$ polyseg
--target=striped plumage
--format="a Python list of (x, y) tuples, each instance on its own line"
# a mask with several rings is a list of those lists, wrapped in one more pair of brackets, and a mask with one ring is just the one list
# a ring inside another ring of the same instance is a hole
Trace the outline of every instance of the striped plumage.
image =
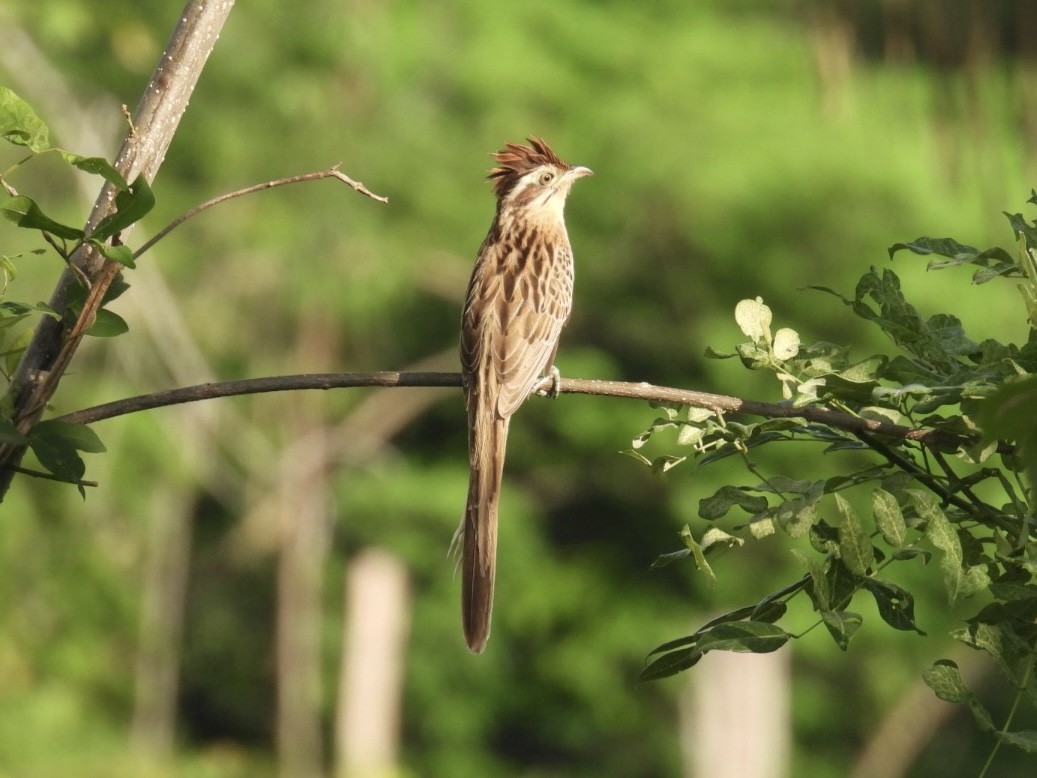
[(498, 201), (494, 221), (481, 247), (468, 288), (462, 317), (461, 364), (469, 426), (470, 480), (466, 510), (459, 532), (463, 541), (462, 566), (462, 608), (464, 632), (470, 650), (481, 652), (489, 635), (495, 572), (498, 504), (510, 418), (553, 364), (561, 332), (572, 308), (573, 258), (563, 218), (564, 203), (574, 180), (592, 173), (589, 169), (564, 163), (541, 139), (531, 138), (528, 147), (511, 143), (493, 156), (498, 164), (489, 174)]

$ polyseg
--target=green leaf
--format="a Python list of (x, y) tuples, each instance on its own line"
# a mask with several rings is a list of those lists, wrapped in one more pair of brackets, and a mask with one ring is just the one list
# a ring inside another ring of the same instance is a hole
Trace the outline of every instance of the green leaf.
[(650, 569), (656, 569), (664, 567), (686, 558), (691, 555), (690, 549), (680, 549), (680, 550), (659, 555), (650, 565)]
[(106, 451), (106, 447), (94, 431), (85, 424), (77, 424), (56, 420), (45, 420), (36, 424), (30, 432), (30, 438), (46, 437), (59, 438), (67, 441), (78, 450), (90, 453), (102, 453)]
[(993, 658), (1008, 678), (1018, 684), (1017, 669), (1019, 661), (1027, 657), (1031, 650), (1027, 644), (1017, 638), (1013, 639), (1013, 634), (1010, 629), (1002, 630), (999, 626), (991, 624), (973, 623), (952, 631), (951, 635), (954, 639), (977, 650), (983, 651)]
[(37, 229), (68, 240), (80, 240), (83, 236), (83, 230), (62, 224), (45, 215), (36, 203), (30, 198), (22, 195), (18, 195), (7, 200), (0, 208), (0, 212), (6, 218), (21, 227), (31, 229)]
[(155, 203), (155, 199), (151, 189), (143, 175), (139, 175), (127, 189), (118, 192), (115, 199), (116, 211), (103, 219), (92, 232), (90, 238), (103, 242), (112, 236), (140, 220), (152, 209)]
[(840, 555), (850, 572), (859, 575), (865, 575), (874, 560), (873, 548), (869, 538), (863, 528), (855, 510), (840, 494), (835, 494), (834, 498), (842, 519), (839, 528), (839, 547)]
[(680, 533), (682, 541), (690, 552), (695, 563), (697, 569), (703, 573), (706, 578), (707, 584), (710, 588), (714, 588), (717, 581), (716, 576), (706, 559), (702, 548), (699, 543), (695, 540), (688, 525), (685, 525)]
[[(696, 664), (705, 653), (714, 650), (722, 650), (747, 653), (768, 653), (778, 649), (793, 636), (772, 623), (756, 621), (721, 622), (698, 631), (695, 635), (657, 647), (649, 656), (668, 651), (647, 665), (640, 675), (639, 681), (655, 680), (673, 675)], [(667, 651), (668, 646), (683, 645), (687, 647)]]
[(1029, 753), (1037, 753), (1037, 731), (999, 731), (994, 732), (998, 739), (1010, 745), (1017, 747)]
[(129, 326), (126, 321), (116, 314), (106, 309), (102, 309), (97, 312), (94, 322), (87, 331), (86, 334), (94, 337), (114, 337), (123, 334), (129, 330)]
[(784, 645), (793, 635), (776, 625), (768, 622), (752, 621), (741, 621), (717, 625), (701, 636), (698, 646), (704, 652), (711, 650), (722, 650), (747, 653), (770, 653)]
[(825, 561), (793, 549), (793, 555), (807, 568), (812, 588), (808, 591), (813, 602), (815, 610), (822, 611), (831, 609), (832, 598), (827, 576)]
[(872, 507), (877, 526), (885, 541), (891, 546), (898, 548), (902, 547), (906, 541), (907, 535), (907, 527), (895, 495), (881, 488), (875, 488), (872, 493)]
[(845, 611), (821, 610), (822, 621), (837, 644), (842, 650), (846, 650), (849, 642), (861, 625), (863, 620), (859, 614)]
[(763, 303), (762, 298), (758, 297), (754, 299), (743, 299), (735, 306), (735, 320), (741, 331), (755, 343), (769, 343), (771, 339), (770, 326), (772, 319), (771, 309)]
[(965, 574), (963, 567), (963, 553), (959, 538), (934, 497), (928, 492), (910, 488), (907, 493), (919, 516), (925, 523), (925, 534), (934, 547), (943, 552), (941, 565), (949, 601), (952, 605), (961, 598), (966, 587)]
[(784, 616), (787, 611), (787, 606), (785, 602), (774, 600), (764, 600), (756, 606), (750, 617), (752, 621), (772, 623)]
[(741, 547), (745, 543), (744, 539), (730, 534), (716, 527), (710, 527), (703, 534), (700, 542), (703, 552), (708, 554), (719, 549), (734, 548)]
[(923, 672), (922, 677), (924, 682), (933, 690), (937, 697), (945, 701), (960, 704), (965, 704), (970, 710), (979, 728), (983, 731), (993, 731), (994, 727), (990, 714), (969, 689), (965, 686), (956, 663), (949, 660), (937, 660), (932, 667)]
[(732, 486), (724, 486), (711, 497), (700, 499), (698, 513), (701, 518), (711, 520), (722, 518), (733, 506), (737, 505), (750, 514), (758, 513), (766, 509), (768, 505), (767, 498), (748, 494), (744, 489)]
[(116, 262), (129, 268), (136, 268), (132, 250), (128, 247), (124, 245), (113, 246), (105, 243), (100, 242), (91, 238), (89, 242), (102, 253), (105, 258)]
[[(93, 431), (85, 425), (68, 423), (55, 420), (47, 420), (39, 423), (29, 432), (28, 445), (45, 468), (57, 478), (66, 482), (79, 484), (85, 472), (85, 464), (77, 451), (96, 453), (105, 451), (104, 445)], [(80, 492), (85, 493), (80, 484)]]
[(58, 437), (43, 437), (30, 436), (29, 445), (43, 467), (59, 479), (71, 483), (78, 483), (82, 478), (85, 472), (85, 464), (79, 455), (75, 446), (65, 439)]
[(897, 630), (914, 631), (921, 635), (926, 635), (916, 624), (914, 614), (914, 603), (913, 596), (902, 588), (892, 583), (873, 578), (865, 578), (864, 587), (874, 596), (880, 615), (885, 622)]
[(49, 149), (49, 130), (31, 107), (9, 88), (0, 87), (0, 136), (12, 144), (28, 147), (34, 154)]
[(797, 332), (788, 328), (781, 328), (775, 333), (773, 347), (773, 352), (776, 359), (783, 361), (794, 358), (799, 353), (800, 347), (800, 338)]
[(663, 655), (648, 664), (639, 675), (638, 681), (643, 682), (661, 679), (675, 675), (695, 665), (702, 657), (704, 653), (695, 648), (688, 648), (671, 652)]
[(129, 188), (127, 183), (121, 174), (104, 158), (96, 157), (84, 157), (61, 149), (60, 154), (65, 161), (77, 168), (85, 172), (101, 176), (120, 190), (125, 190)]
[[(979, 265), (982, 269), (973, 276), (974, 283), (982, 283), (1000, 275), (1015, 276), (1023, 274), (1008, 252), (1000, 248), (994, 248), (981, 251), (974, 247), (959, 243), (951, 238), (931, 238), (923, 237), (908, 243), (897, 243), (889, 248), (890, 258), (900, 249), (907, 249), (921, 255), (935, 254), (946, 258), (932, 260), (927, 264), (928, 269), (937, 270), (968, 263)], [(1020, 221), (1021, 216), (1016, 215)]]

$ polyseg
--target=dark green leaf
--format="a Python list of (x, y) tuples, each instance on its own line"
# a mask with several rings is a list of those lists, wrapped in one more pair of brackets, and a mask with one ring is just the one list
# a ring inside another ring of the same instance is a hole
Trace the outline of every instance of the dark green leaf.
[(31, 107), (11, 90), (5, 87), (0, 87), (0, 136), (10, 143), (27, 147), (36, 154), (49, 148), (49, 130)]
[(793, 636), (776, 625), (767, 622), (751, 621), (740, 621), (720, 624), (703, 633), (698, 644), (699, 648), (703, 653), (710, 650), (721, 650), (751, 653), (767, 653), (775, 651), (786, 643)]
[(36, 424), (30, 432), (30, 438), (50, 437), (66, 440), (78, 450), (90, 453), (102, 453), (106, 451), (105, 446), (95, 432), (85, 424), (75, 424), (58, 420), (45, 420)]
[(699, 516), (708, 520), (713, 520), (721, 518), (736, 504), (748, 513), (752, 514), (766, 509), (768, 503), (765, 497), (749, 494), (743, 489), (731, 486), (724, 486), (711, 497), (701, 499), (699, 503)]
[(974, 247), (959, 243), (951, 238), (942, 238), (920, 237), (913, 241), (893, 244), (887, 249), (891, 260), (899, 250), (906, 249), (920, 255), (936, 254), (953, 259), (959, 262), (970, 262), (981, 253)]
[(71, 483), (76, 483), (80, 481), (85, 472), (85, 464), (79, 455), (75, 446), (65, 439), (57, 437), (30, 437), (29, 442), (30, 447), (45, 469), (61, 480)]
[(84, 157), (67, 151), (61, 150), (61, 155), (68, 163), (85, 172), (101, 176), (120, 190), (128, 189), (127, 183), (121, 174), (105, 159), (98, 157)]
[(772, 623), (783, 617), (787, 611), (787, 605), (781, 601), (765, 601), (759, 603), (750, 616), (752, 621), (761, 622)]
[(125, 320), (116, 314), (106, 309), (100, 309), (97, 313), (93, 323), (87, 331), (87, 335), (98, 337), (114, 337), (123, 334), (129, 330), (129, 327)]
[(830, 525), (822, 519), (815, 523), (811, 528), (809, 535), (810, 542), (814, 549), (823, 554), (833, 554), (838, 552), (838, 530)]
[(92, 239), (102, 242), (143, 218), (154, 207), (155, 199), (151, 189), (143, 175), (139, 175), (127, 189), (119, 192), (115, 198), (116, 211), (102, 220), (90, 235)]
[(849, 642), (862, 623), (862, 619), (859, 614), (846, 611), (821, 610), (822, 621), (837, 644), (842, 650), (846, 650)]
[(928, 564), (932, 556), (931, 552), (923, 549), (913, 548), (906, 548), (896, 551), (892, 556), (893, 559), (904, 561), (919, 557), (922, 559), (923, 564)]
[(702, 658), (703, 653), (696, 648), (687, 648), (662, 655), (647, 665), (639, 676), (638, 681), (643, 682), (661, 679), (675, 675), (695, 665)]
[(873, 578), (865, 578), (864, 587), (874, 596), (880, 615), (884, 621), (895, 629), (907, 631), (915, 631), (924, 636), (925, 634), (916, 624), (913, 610), (914, 606), (913, 596), (908, 592), (895, 584)]
[(1004, 601), (1037, 600), (1037, 585), (1006, 582), (1000, 580), (991, 584), (989, 588), (992, 595), (998, 599)]
[(58, 222), (45, 215), (34, 201), (28, 197), (20, 195), (8, 199), (0, 208), (0, 212), (6, 218), (19, 226), (24, 228), (41, 230), (61, 238), (72, 240), (78, 240), (82, 238), (83, 234), (82, 230)]
[(854, 595), (861, 585), (862, 577), (851, 572), (840, 557), (827, 560), (826, 580), (831, 599), (831, 606), (833, 610), (841, 610), (848, 607)]
[(96, 249), (100, 251), (105, 258), (116, 262), (130, 268), (136, 268), (132, 250), (128, 247), (124, 245), (113, 246), (96, 240), (91, 237), (90, 242)]

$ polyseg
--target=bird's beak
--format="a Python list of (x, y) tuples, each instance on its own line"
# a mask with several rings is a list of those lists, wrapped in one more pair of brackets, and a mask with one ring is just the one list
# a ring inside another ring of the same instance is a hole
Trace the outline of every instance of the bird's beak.
[(582, 166), (575, 166), (568, 171), (568, 177), (573, 180), (593, 175), (593, 171), (589, 168)]

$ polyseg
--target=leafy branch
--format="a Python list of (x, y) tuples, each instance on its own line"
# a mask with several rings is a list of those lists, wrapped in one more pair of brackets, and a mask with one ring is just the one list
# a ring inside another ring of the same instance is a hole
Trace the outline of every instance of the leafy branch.
[[(0, 486), (15, 473), (74, 483), (83, 493), (85, 465), (78, 452), (104, 452), (104, 446), (88, 427), (62, 420), (38, 421), (44, 407), (53, 393), (84, 336), (119, 336), (128, 330), (127, 323), (104, 307), (130, 287), (121, 277), (122, 268), (135, 268), (135, 260), (185, 221), (211, 207), (234, 198), (283, 185), (333, 178), (376, 201), (388, 202), (342, 172), (337, 164), (326, 170), (287, 177), (250, 186), (217, 196), (181, 214), (134, 252), (122, 244), (121, 233), (151, 211), (155, 199), (143, 174), (129, 185), (114, 166), (99, 158), (86, 158), (50, 145), (48, 128), (25, 102), (7, 88), (0, 87), (0, 138), (29, 150), (30, 154), (0, 174), (0, 184), (8, 196), (0, 205), (0, 213), (19, 227), (39, 232), (47, 244), (64, 260), (71, 281), (63, 291), (64, 307), (41, 303), (33, 305), (11, 301), (0, 302), (0, 347), (13, 377), (2, 407), (8, 416), (0, 421)], [(57, 154), (73, 168), (99, 175), (116, 190), (114, 211), (83, 230), (49, 217), (35, 200), (19, 193), (10, 181), (12, 173), (43, 154)], [(36, 372), (30, 387), (20, 390), (18, 378), (32, 357), (32, 344), (26, 349), (8, 339), (14, 326), (35, 312), (44, 314), (35, 338), (57, 327), (61, 336), (48, 360), (49, 369)], [(96, 251), (106, 261), (91, 279), (77, 260), (82, 250)], [(17, 465), (25, 449), (31, 449), (49, 472), (34, 472)], [(0, 258), (0, 264), (7, 282), (15, 275), (14, 255)], [(136, 137), (136, 125), (131, 121), (131, 135)], [(36, 400), (26, 401), (26, 390)]]
[[(1037, 705), (1033, 668), (1037, 655), (1037, 539), (1033, 487), (1037, 466), (1037, 223), (1007, 213), (1016, 241), (1015, 253), (999, 248), (980, 250), (948, 238), (921, 238), (889, 247), (890, 258), (904, 250), (931, 257), (930, 270), (973, 264), (973, 283), (1016, 278), (1031, 330), (1024, 344), (969, 340), (958, 317), (940, 312), (927, 318), (906, 300), (895, 272), (870, 268), (849, 298), (823, 286), (811, 289), (837, 298), (861, 319), (880, 329), (893, 344), (890, 352), (852, 360), (849, 348), (824, 341), (806, 346), (793, 328), (771, 329), (772, 313), (760, 298), (739, 302), (734, 319), (748, 340), (729, 353), (706, 350), (713, 359), (739, 358), (745, 368), (773, 373), (780, 385), (785, 407), (800, 413), (807, 424), (773, 416), (756, 424), (730, 423), (676, 397), (659, 420), (633, 440), (632, 455), (662, 473), (694, 460), (699, 467), (736, 455), (756, 482), (725, 486), (699, 502), (699, 516), (709, 526), (699, 534), (686, 527), (681, 533), (683, 548), (660, 556), (657, 566), (690, 558), (712, 586), (717, 582), (708, 560), (717, 550), (742, 547), (741, 531), (757, 539), (779, 532), (808, 540), (814, 554), (793, 551), (807, 572), (801, 578), (755, 603), (721, 615), (689, 635), (669, 641), (651, 651), (641, 679), (654, 680), (687, 670), (711, 650), (765, 653), (799, 637), (778, 625), (793, 597), (804, 595), (837, 645), (845, 651), (864, 618), (850, 607), (859, 592), (871, 596), (888, 627), (925, 634), (915, 621), (913, 595), (885, 577), (898, 564), (936, 559), (950, 605), (982, 596), (983, 605), (951, 635), (961, 643), (991, 655), (1016, 693), (1011, 712), (1000, 727), (963, 681), (953, 661), (940, 660), (922, 676), (940, 698), (968, 706), (979, 728), (997, 738), (987, 767), (1003, 743), (1037, 753), (1037, 733), (1010, 729), (1020, 704)], [(765, 476), (750, 452), (778, 450), (785, 443), (806, 440), (821, 444), (823, 452), (856, 451), (865, 457), (854, 471), (800, 481), (783, 475)], [(639, 452), (652, 438), (676, 432), (675, 446), (690, 448), (690, 455), (669, 453), (650, 459)], [(882, 421), (882, 430), (843, 424), (842, 419)], [(717, 526), (735, 511), (745, 519), (725, 528)], [(914, 434), (887, 434), (903, 426)], [(853, 497), (867, 484), (870, 494)]]

